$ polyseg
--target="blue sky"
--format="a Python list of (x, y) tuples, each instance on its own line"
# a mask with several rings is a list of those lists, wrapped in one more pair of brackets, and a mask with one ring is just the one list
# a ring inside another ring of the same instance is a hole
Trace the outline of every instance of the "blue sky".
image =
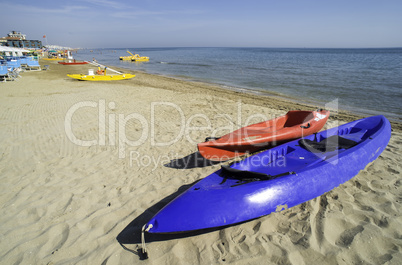
[(48, 44), (87, 48), (165, 47), (312, 47), (331, 48), (402, 47), (402, 0), (339, 0), (335, 1), (315, 0), (205, 0), (201, 1), (189, 0), (91, 0), (67, 1), (49, 0), (35, 1), (20, 0), (8, 1), (0, 0), (1, 11), (0, 22), (0, 36), (5, 36), (11, 30), (22, 31), (30, 39), (44, 40), (43, 35), (47, 36)]

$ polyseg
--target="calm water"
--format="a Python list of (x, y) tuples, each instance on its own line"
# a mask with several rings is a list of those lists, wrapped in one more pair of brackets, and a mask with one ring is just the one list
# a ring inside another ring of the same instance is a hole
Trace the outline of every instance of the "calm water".
[(139, 49), (129, 48), (131, 52), (150, 57), (150, 62), (138, 63), (120, 61), (118, 57), (130, 55), (123, 49), (106, 49), (80, 50), (74, 57), (78, 59), (91, 60), (95, 57), (98, 62), (108, 66), (116, 66), (130, 69), (200, 81), (216, 83), (227, 87), (268, 92), (306, 102), (314, 102), (325, 104), (334, 100), (338, 100), (339, 108), (358, 111), (370, 114), (383, 114), (392, 119), (402, 121), (402, 48), (388, 49), (290, 49), (268, 48), (143, 48)]

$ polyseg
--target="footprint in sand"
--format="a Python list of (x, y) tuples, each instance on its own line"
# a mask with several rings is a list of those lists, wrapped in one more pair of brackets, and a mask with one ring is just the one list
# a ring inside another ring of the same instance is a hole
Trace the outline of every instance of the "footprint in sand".
[(355, 236), (359, 233), (361, 233), (364, 229), (365, 228), (361, 225), (355, 227), (344, 231), (340, 236), (335, 243), (338, 246), (343, 247), (345, 248), (350, 246), (353, 241)]

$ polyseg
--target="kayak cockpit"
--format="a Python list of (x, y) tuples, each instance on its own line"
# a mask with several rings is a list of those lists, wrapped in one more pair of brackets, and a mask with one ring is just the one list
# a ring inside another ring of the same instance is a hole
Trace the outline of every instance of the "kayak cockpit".
[(293, 111), (289, 111), (285, 116), (286, 119), (284, 124), (283, 125), (284, 128), (297, 126), (306, 123), (311, 122), (315, 117), (314, 113), (310, 111), (299, 111), (297, 112)]

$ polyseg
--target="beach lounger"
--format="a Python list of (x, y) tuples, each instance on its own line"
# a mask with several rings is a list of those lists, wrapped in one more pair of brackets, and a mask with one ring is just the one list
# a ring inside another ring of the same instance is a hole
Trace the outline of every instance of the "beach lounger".
[(17, 58), (13, 57), (11, 58), (7, 58), (7, 65), (9, 69), (9, 71), (13, 71), (15, 69), (19, 69), (19, 71), (22, 71), (21, 61)]
[(12, 68), (12, 70), (5, 64), (0, 64), (0, 80), (3, 82), (10, 81), (14, 81), (18, 76), (19, 78), (19, 72), (16, 68)]
[(26, 69), (28, 65), (28, 60), (30, 60), (29, 58), (25, 56), (20, 56), (22, 57), (18, 57), (18, 59), (20, 62), (22, 68)]
[(19, 75), (22, 70), (22, 68), (15, 67), (12, 65), (17, 65), (12, 63), (11, 63), (7, 60), (2, 60), (1, 59), (0, 64), (4, 69), (3, 72), (5, 73), (7, 69), (7, 74), (4, 74), (5, 77), (6, 75), (6, 81), (7, 79), (12, 81), (21, 76)]
[(8, 70), (7, 66), (5, 65), (0, 65), (0, 75), (1, 81), (6, 82), (9, 77)]
[(20, 68), (11, 68), (13, 69), (9, 70), (9, 77), (13, 79), (11, 80), (17, 80), (18, 77), (23, 77), (20, 74), (20, 72), (23, 70)]
[(32, 59), (28, 59), (27, 62), (27, 68), (25, 69), (32, 71), (40, 71), (41, 69), (41, 67), (38, 61)]

